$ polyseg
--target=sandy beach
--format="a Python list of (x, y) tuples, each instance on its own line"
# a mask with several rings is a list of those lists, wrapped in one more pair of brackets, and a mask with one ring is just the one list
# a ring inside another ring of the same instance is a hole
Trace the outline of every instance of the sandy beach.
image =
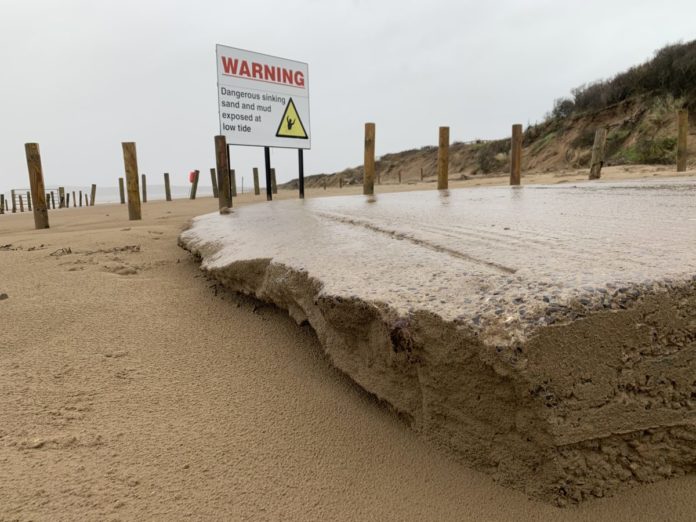
[[(687, 521), (696, 519), (696, 476), (684, 477), (636, 488), (574, 508), (560, 509), (497, 485), (487, 476), (463, 466), (413, 433), (398, 417), (333, 368), (321, 352), (312, 328), (297, 326), (284, 311), (229, 292), (204, 277), (192, 256), (177, 246), (177, 236), (191, 217), (217, 210), (217, 200), (202, 198), (196, 200), (152, 201), (143, 205), (143, 221), (128, 222), (126, 206), (111, 204), (49, 212), (51, 229), (36, 232), (31, 213), (0, 215), (0, 295), (0, 357), (0, 521), (51, 520), (337, 520), (580, 521)], [(672, 168), (616, 167), (605, 169), (605, 180), (675, 175)], [(527, 175), (523, 183), (574, 183), (586, 177), (586, 171)], [(506, 183), (506, 177), (452, 182), (451, 188)], [(361, 193), (361, 187), (308, 191), (308, 197)], [(378, 191), (424, 189), (435, 185), (425, 184), (377, 186)], [(234, 204), (262, 203), (264, 197), (244, 194)], [(295, 198), (297, 193), (280, 190), (279, 198)]]

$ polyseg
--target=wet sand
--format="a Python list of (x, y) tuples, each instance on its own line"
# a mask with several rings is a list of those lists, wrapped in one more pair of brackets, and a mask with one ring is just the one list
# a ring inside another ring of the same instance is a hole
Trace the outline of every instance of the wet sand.
[[(0, 274), (0, 292), (9, 295), (0, 305), (0, 520), (236, 519), (351, 520), (614, 520), (693, 520), (696, 509), (696, 477), (685, 477), (637, 488), (572, 509), (560, 510), (494, 484), (489, 477), (464, 467), (418, 438), (394, 415), (337, 372), (325, 361), (312, 330), (296, 326), (286, 313), (228, 293), (203, 277), (196, 262), (175, 244), (182, 225), (190, 217), (214, 210), (217, 203), (209, 199), (145, 203), (143, 222), (128, 222), (125, 206), (111, 205), (51, 212), (51, 230), (34, 232), (31, 214), (0, 216), (0, 248)], [(339, 192), (317, 190), (309, 196)]]

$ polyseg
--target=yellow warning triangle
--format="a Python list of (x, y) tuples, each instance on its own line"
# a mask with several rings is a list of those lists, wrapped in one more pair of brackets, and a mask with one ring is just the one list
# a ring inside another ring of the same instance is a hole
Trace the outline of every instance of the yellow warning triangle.
[(290, 98), (279, 125), (276, 135), (277, 137), (292, 138), (307, 139), (308, 137), (305, 129), (294, 104), (292, 98)]

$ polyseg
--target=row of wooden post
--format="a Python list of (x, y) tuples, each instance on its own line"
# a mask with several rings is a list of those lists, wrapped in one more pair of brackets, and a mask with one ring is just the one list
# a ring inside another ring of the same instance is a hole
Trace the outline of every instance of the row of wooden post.
[[(366, 195), (374, 195), (375, 167), (375, 123), (365, 123), (363, 192)], [(521, 168), (523, 133), (521, 124), (512, 125), (510, 157), (510, 186), (521, 186)], [(448, 189), (449, 127), (440, 127), (437, 162), (437, 188), (441, 190)], [(607, 128), (603, 127), (596, 130), (591, 155), (589, 179), (599, 179), (604, 162)], [(687, 155), (688, 113), (686, 109), (680, 109), (677, 114), (678, 128), (677, 151), (677, 172), (682, 172), (686, 170)], [(423, 169), (420, 168), (420, 179), (423, 180)], [(399, 182), (401, 184), (401, 172), (398, 172)], [(339, 187), (342, 186), (342, 180), (339, 176)], [(327, 184), (324, 180), (324, 189)]]

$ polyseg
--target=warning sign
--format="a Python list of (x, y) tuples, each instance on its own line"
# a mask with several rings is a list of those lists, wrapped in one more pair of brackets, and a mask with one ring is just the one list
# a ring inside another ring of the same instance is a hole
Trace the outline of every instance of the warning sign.
[(276, 133), (276, 136), (280, 137), (306, 139), (308, 138), (307, 134), (300, 117), (294, 104), (292, 98), (290, 98)]
[(216, 50), (218, 81), (218, 94), (220, 129), (229, 144), (309, 149), (311, 145), (309, 109), (308, 64), (224, 46), (217, 45)]

